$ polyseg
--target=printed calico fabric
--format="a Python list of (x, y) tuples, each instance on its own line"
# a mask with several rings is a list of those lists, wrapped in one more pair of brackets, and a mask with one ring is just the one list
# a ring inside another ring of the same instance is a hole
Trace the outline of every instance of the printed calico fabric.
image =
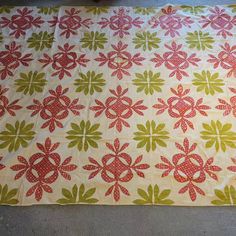
[(0, 7), (0, 203), (12, 205), (55, 204), (141, 204), (201, 206), (206, 205), (236, 205), (236, 5), (222, 6), (171, 6), (167, 5), (159, 8), (118, 7)]

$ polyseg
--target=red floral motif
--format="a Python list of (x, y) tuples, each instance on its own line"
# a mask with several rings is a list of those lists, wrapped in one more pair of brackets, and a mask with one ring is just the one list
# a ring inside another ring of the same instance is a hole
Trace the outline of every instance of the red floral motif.
[(142, 160), (142, 155), (136, 158), (136, 159), (132, 165), (132, 160), (131, 156), (123, 151), (127, 148), (129, 144), (125, 143), (121, 146), (119, 139), (115, 139), (114, 144), (106, 143), (107, 148), (113, 152), (102, 157), (102, 166), (96, 160), (91, 157), (89, 157), (90, 164), (83, 167), (85, 170), (92, 171), (88, 179), (94, 178), (97, 174), (101, 173), (101, 177), (105, 182), (114, 184), (110, 186), (105, 194), (105, 196), (111, 195), (113, 191), (113, 197), (115, 201), (119, 201), (120, 197), (120, 191), (126, 195), (130, 195), (128, 189), (121, 185), (120, 182), (130, 182), (133, 177), (135, 172), (139, 177), (144, 177), (144, 173), (140, 170), (143, 170), (149, 168), (149, 164), (139, 164)]
[(15, 176), (15, 180), (19, 179), (24, 175), (28, 182), (35, 184), (30, 188), (29, 188), (26, 194), (27, 197), (35, 193), (35, 199), (40, 202), (44, 191), (48, 193), (52, 193), (53, 191), (50, 185), (56, 181), (60, 175), (67, 180), (71, 180), (71, 176), (67, 173), (74, 170), (78, 167), (74, 164), (70, 164), (72, 157), (67, 157), (61, 164), (61, 157), (58, 153), (54, 152), (58, 147), (61, 144), (59, 143), (52, 144), (50, 138), (47, 138), (44, 145), (37, 142), (37, 147), (41, 152), (36, 153), (32, 155), (28, 160), (22, 156), (18, 156), (19, 164), (14, 165), (10, 168), (14, 171), (19, 171)]
[(21, 46), (16, 44), (15, 42), (10, 43), (12, 44), (6, 45), (5, 46), (6, 50), (4, 51), (0, 51), (0, 68), (1, 66), (0, 72), (1, 80), (3, 80), (8, 76), (12, 76), (14, 75), (13, 71), (21, 65), (26, 66), (28, 66), (30, 61), (34, 60), (31, 58), (32, 54), (27, 54), (23, 55), (20, 51)]
[(61, 85), (57, 86), (56, 90), (49, 90), (50, 96), (44, 98), (42, 104), (39, 100), (33, 99), (34, 105), (31, 105), (27, 107), (29, 110), (33, 110), (31, 116), (33, 116), (39, 113), (40, 111), (40, 117), (45, 120), (48, 120), (40, 127), (43, 128), (49, 127), (49, 131), (52, 132), (54, 131), (56, 126), (60, 128), (63, 128), (63, 124), (59, 121), (64, 119), (68, 116), (70, 111), (75, 115), (79, 115), (81, 113), (78, 111), (84, 108), (84, 106), (79, 104), (78, 105), (79, 99), (75, 99), (71, 101), (69, 97), (65, 95), (68, 91), (69, 90), (68, 88), (64, 89), (63, 90)]
[(225, 38), (228, 36), (232, 36), (234, 35), (230, 32), (236, 23), (236, 16), (234, 16), (232, 17), (225, 12), (225, 9), (220, 9), (220, 8), (216, 6), (216, 7), (209, 10), (212, 14), (206, 17), (207, 16), (201, 16), (202, 20), (201, 19), (200, 23), (203, 23), (202, 27), (205, 28), (210, 25), (212, 29), (216, 30), (218, 31), (217, 35), (222, 35), (224, 39)]
[(213, 172), (222, 170), (219, 166), (212, 165), (213, 161), (213, 157), (208, 159), (205, 164), (201, 156), (193, 152), (196, 148), (197, 144), (193, 143), (190, 147), (189, 141), (186, 137), (182, 145), (176, 142), (175, 144), (176, 148), (182, 152), (173, 155), (172, 159), (172, 163), (165, 157), (161, 155), (161, 159), (163, 162), (156, 165), (156, 168), (160, 169), (165, 170), (162, 175), (162, 177), (166, 177), (173, 171), (173, 175), (176, 181), (183, 183), (188, 183), (178, 191), (181, 194), (184, 194), (187, 190), (192, 201), (196, 200), (197, 194), (205, 195), (204, 191), (195, 184), (203, 183), (206, 179), (206, 173), (211, 178), (217, 181), (218, 179), (217, 175)]
[(236, 79), (236, 45), (235, 45), (231, 47), (230, 46), (228, 43), (225, 43), (223, 47), (223, 45), (219, 46), (224, 50), (218, 53), (218, 57), (213, 56), (215, 55), (209, 54), (210, 58), (210, 59), (206, 60), (211, 63), (214, 63), (214, 68), (218, 68), (219, 64), (223, 69), (226, 69), (230, 71), (227, 73), (227, 77), (234, 76)]
[(236, 163), (236, 158), (231, 158), (232, 161), (235, 165), (233, 166), (231, 166), (227, 167), (227, 169), (233, 172), (236, 172)]
[(120, 81), (123, 77), (123, 75), (130, 76), (130, 74), (128, 71), (134, 64), (137, 65), (142, 65), (141, 60), (142, 62), (145, 58), (140, 56), (140, 53), (137, 53), (133, 56), (128, 52), (124, 50), (128, 48), (128, 44), (123, 44), (120, 40), (117, 46), (112, 44), (112, 49), (113, 47), (114, 51), (108, 52), (106, 56), (105, 54), (100, 52), (99, 55), (101, 57), (96, 58), (95, 60), (99, 62), (100, 62), (99, 66), (104, 66), (107, 62), (108, 67), (113, 70), (114, 70), (111, 75), (112, 76), (116, 76)]
[(86, 63), (91, 60), (85, 58), (85, 54), (83, 54), (78, 57), (77, 53), (76, 52), (72, 52), (72, 50), (75, 46), (76, 45), (71, 46), (67, 43), (62, 47), (63, 46), (58, 46), (59, 52), (53, 55), (52, 59), (48, 54), (44, 53), (44, 58), (40, 59), (39, 62), (44, 63), (43, 67), (45, 67), (51, 64), (53, 69), (56, 71), (50, 75), (54, 76), (59, 75), (59, 79), (62, 80), (65, 75), (67, 76), (71, 76), (70, 70), (74, 69), (78, 65), (80, 65), (86, 67)]
[(148, 22), (150, 26), (151, 24), (151, 28), (156, 28), (159, 26), (164, 30), (166, 31), (165, 35), (170, 35), (172, 38), (176, 36), (176, 35), (180, 35), (178, 31), (179, 30), (184, 26), (190, 28), (191, 28), (191, 24), (195, 22), (192, 19), (191, 21), (191, 17), (181, 17), (177, 15), (176, 14), (177, 10), (173, 10), (172, 6), (169, 6), (165, 9), (161, 9), (161, 10), (164, 15), (159, 16), (158, 18), (155, 16), (152, 17)]
[(171, 91), (175, 96), (169, 98), (166, 103), (163, 99), (159, 98), (157, 99), (158, 103), (152, 106), (158, 110), (156, 114), (158, 115), (163, 113), (166, 110), (168, 110), (168, 114), (172, 117), (178, 119), (174, 126), (174, 130), (180, 126), (183, 132), (186, 132), (188, 128), (194, 129), (194, 125), (193, 124), (189, 119), (195, 117), (198, 111), (202, 116), (207, 116), (207, 113), (203, 110), (207, 110), (211, 108), (210, 107), (206, 105), (202, 104), (203, 100), (202, 98), (198, 99), (195, 104), (194, 98), (193, 98), (188, 95), (190, 91), (190, 89), (186, 89), (184, 90), (182, 85), (178, 85), (177, 90), (176, 90), (172, 88), (170, 89)]
[[(0, 164), (0, 170), (4, 169), (6, 166), (2, 164)], [(0, 156), (0, 161), (1, 161), (3, 157)]]
[(30, 10), (26, 7), (22, 9), (18, 9), (15, 11), (19, 14), (13, 15), (12, 15), (10, 19), (9, 19), (5, 17), (1, 17), (1, 19), (0, 24), (2, 28), (8, 27), (13, 31), (9, 34), (12, 35), (16, 38), (18, 38), (22, 35), (23, 37), (26, 33), (26, 30), (28, 30), (33, 27), (37, 27), (40, 28), (41, 24), (45, 23), (44, 22), (41, 18), (40, 16), (34, 18), (31, 13), (34, 11), (32, 10)]
[(76, 10), (75, 8), (72, 8), (68, 10), (65, 10), (65, 15), (64, 15), (59, 18), (55, 16), (54, 15), (53, 20), (49, 21), (50, 25), (51, 23), (50, 27), (53, 27), (58, 24), (59, 27), (62, 31), (60, 35), (60, 36), (64, 36), (64, 34), (66, 38), (68, 38), (72, 35), (76, 35), (78, 32), (77, 30), (81, 27), (83, 26), (87, 28), (89, 28), (89, 27), (92, 23), (91, 19), (87, 18), (88, 19), (83, 19), (79, 16), (80, 10)]
[(174, 42), (172, 42), (171, 46), (166, 45), (165, 43), (165, 47), (171, 51), (165, 52), (162, 57), (160, 54), (154, 53), (155, 56), (156, 57), (150, 60), (155, 63), (155, 67), (160, 67), (164, 62), (165, 67), (170, 70), (172, 70), (172, 72), (168, 75), (171, 77), (176, 76), (177, 79), (180, 80), (182, 79), (182, 76), (189, 76), (187, 72), (183, 70), (188, 68), (191, 64), (195, 66), (199, 66), (197, 64), (200, 60), (200, 59), (196, 57), (196, 53), (194, 53), (189, 56), (188, 55), (185, 51), (181, 51), (182, 44), (178, 45)]
[(116, 10), (113, 11), (115, 15), (111, 16), (110, 19), (109, 19), (102, 17), (100, 22), (97, 23), (103, 27), (100, 28), (104, 28), (108, 26), (109, 26), (111, 30), (115, 31), (116, 32), (112, 35), (114, 36), (118, 35), (121, 39), (122, 37), (123, 39), (124, 35), (130, 35), (129, 30), (134, 26), (138, 28), (141, 28), (141, 24), (145, 23), (138, 17), (134, 19), (126, 13), (130, 13), (128, 12), (130, 11), (123, 8), (118, 8), (120, 9)]
[[(232, 112), (233, 115), (236, 119), (236, 95), (230, 98), (230, 102), (228, 103), (226, 100), (220, 99), (217, 100), (221, 103), (215, 107), (220, 110), (224, 110), (224, 111), (223, 115), (226, 116), (230, 114)], [(236, 94), (236, 89), (234, 88), (229, 88), (229, 90), (235, 94)]]
[(19, 104), (18, 106), (17, 104), (19, 100), (20, 99), (17, 99), (10, 103), (9, 100), (5, 94), (9, 89), (10, 88), (2, 88), (1, 84), (0, 86), (0, 119), (7, 111), (11, 116), (15, 116), (15, 114), (14, 110), (18, 110), (22, 108)]
[(118, 132), (122, 132), (122, 128), (123, 124), (126, 127), (130, 127), (129, 123), (125, 120), (128, 119), (132, 116), (134, 112), (138, 114), (143, 116), (143, 114), (142, 110), (146, 110), (147, 108), (146, 106), (142, 105), (143, 101), (144, 100), (140, 100), (135, 103), (133, 103), (132, 99), (124, 95), (128, 92), (128, 88), (123, 90), (121, 86), (117, 86), (116, 90), (110, 90), (110, 93), (114, 95), (115, 96), (108, 97), (105, 102), (104, 104), (100, 101), (96, 99), (95, 101), (97, 105), (98, 106), (92, 106), (90, 109), (96, 112), (95, 117), (101, 115), (104, 111), (107, 118), (110, 119), (114, 120), (111, 124), (110, 122), (109, 128), (113, 128), (115, 126)]

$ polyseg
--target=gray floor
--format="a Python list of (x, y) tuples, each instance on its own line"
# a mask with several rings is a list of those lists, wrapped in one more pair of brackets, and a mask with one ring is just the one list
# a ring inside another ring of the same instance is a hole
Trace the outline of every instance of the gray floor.
[[(21, 236), (41, 235), (48, 236), (56, 235), (59, 236), (72, 236), (76, 235), (81, 236), (105, 236), (109, 235), (116, 236), (152, 236), (159, 235), (167, 236), (171, 235), (178, 236), (190, 236), (213, 235), (217, 236), (228, 235), (236, 235), (236, 228), (235, 224), (236, 214), (236, 209), (232, 207), (171, 207), (153, 207), (121, 206), (117, 207), (109, 206), (86, 206), (79, 205), (75, 206), (43, 206), (21, 207), (8, 207), (4, 206), (0, 207), (0, 236), (14, 235)], [(97, 5), (117, 5), (130, 6), (134, 5), (145, 6), (160, 6), (168, 3), (175, 4), (202, 5), (227, 4), (236, 4), (236, 0), (169, 0), (102, 0), (97, 3), (90, 0), (56, 0), (52, 1), (26, 0), (8, 0), (6, 1), (0, 0), (0, 5), (4, 4), (13, 5)]]

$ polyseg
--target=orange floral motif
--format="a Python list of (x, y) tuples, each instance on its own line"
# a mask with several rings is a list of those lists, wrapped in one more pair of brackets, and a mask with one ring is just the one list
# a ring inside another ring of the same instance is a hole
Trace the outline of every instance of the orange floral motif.
[(133, 178), (135, 173), (140, 177), (145, 178), (144, 173), (141, 171), (149, 168), (149, 164), (141, 164), (142, 159), (142, 155), (136, 158), (133, 163), (132, 157), (128, 154), (123, 151), (129, 146), (129, 143), (125, 143), (121, 146), (119, 139), (115, 139), (114, 144), (106, 143), (107, 148), (112, 152), (102, 157), (102, 162), (101, 166), (93, 157), (89, 157), (90, 164), (83, 166), (84, 169), (92, 172), (89, 177), (89, 179), (94, 178), (97, 174), (101, 173), (101, 177), (105, 182), (109, 183), (113, 183), (113, 185), (109, 187), (105, 195), (106, 196), (111, 195), (113, 192), (113, 197), (115, 201), (119, 201), (121, 192), (126, 195), (130, 195), (129, 190), (119, 183), (122, 182), (129, 182)]
[(201, 195), (205, 195), (205, 192), (201, 188), (196, 185), (202, 183), (206, 180), (206, 176), (209, 175), (209, 177), (217, 181), (218, 179), (217, 175), (213, 172), (222, 170), (219, 166), (212, 165), (213, 161), (212, 157), (208, 159), (205, 163), (199, 154), (193, 153), (197, 146), (196, 142), (190, 145), (189, 140), (185, 137), (183, 144), (175, 143), (176, 148), (180, 150), (180, 153), (175, 154), (172, 158), (172, 163), (164, 156), (161, 157), (162, 163), (157, 163), (156, 168), (164, 170), (162, 177), (167, 177), (172, 171), (174, 176), (175, 180), (181, 183), (186, 183), (186, 185), (179, 190), (179, 193), (182, 194), (188, 191), (190, 197), (192, 201), (196, 201), (197, 193)]
[(157, 99), (158, 103), (152, 106), (158, 110), (156, 114), (159, 115), (166, 111), (167, 110), (170, 117), (176, 118), (179, 120), (174, 124), (174, 129), (181, 127), (181, 128), (184, 133), (186, 132), (188, 128), (194, 129), (194, 125), (193, 124), (189, 119), (195, 117), (198, 111), (202, 116), (207, 116), (206, 110), (210, 109), (210, 107), (201, 103), (203, 103), (203, 98), (198, 99), (195, 103), (194, 98), (188, 95), (190, 91), (190, 89), (186, 89), (184, 90), (182, 85), (178, 85), (177, 89), (176, 90), (172, 88), (171, 87), (171, 91), (175, 96), (171, 97), (167, 100), (167, 104), (163, 99), (159, 98)]
[(124, 95), (128, 92), (128, 89), (124, 89), (123, 90), (121, 86), (117, 86), (116, 90), (110, 90), (110, 93), (114, 95), (114, 96), (107, 98), (104, 104), (100, 101), (99, 100), (95, 100), (97, 106), (92, 106), (90, 109), (96, 112), (95, 117), (99, 116), (100, 115), (104, 112), (107, 118), (110, 119), (114, 120), (109, 126), (109, 128), (113, 128), (115, 126), (118, 132), (122, 132), (122, 128), (123, 124), (126, 127), (130, 127), (129, 123), (126, 120), (130, 118), (135, 113), (136, 113), (143, 116), (143, 114), (142, 110), (146, 110), (148, 108), (142, 104), (144, 100), (140, 100), (135, 103), (133, 103), (132, 99)]
[(53, 191), (50, 185), (56, 181), (60, 174), (65, 180), (70, 180), (71, 178), (70, 174), (67, 173), (74, 170), (78, 167), (75, 165), (70, 163), (72, 158), (71, 156), (66, 158), (62, 163), (61, 161), (61, 157), (58, 153), (54, 152), (58, 147), (61, 143), (52, 143), (50, 138), (47, 138), (44, 145), (37, 142), (37, 147), (41, 152), (33, 154), (28, 160), (22, 156), (18, 156), (19, 164), (14, 165), (10, 168), (14, 171), (19, 171), (15, 176), (15, 181), (24, 176), (30, 183), (35, 184), (27, 191), (26, 195), (27, 197), (35, 194), (35, 200), (40, 201), (43, 195), (43, 192), (52, 193)]
[(27, 107), (29, 110), (33, 110), (33, 112), (30, 116), (34, 116), (39, 113), (40, 113), (40, 117), (44, 120), (48, 120), (40, 127), (43, 128), (49, 127), (49, 131), (52, 132), (55, 130), (56, 126), (60, 128), (63, 128), (63, 124), (59, 121), (64, 119), (68, 116), (70, 111), (75, 115), (79, 115), (80, 114), (80, 110), (84, 108), (84, 106), (79, 104), (78, 105), (79, 99), (75, 99), (71, 101), (70, 98), (65, 95), (68, 91), (69, 89), (68, 88), (64, 89), (59, 85), (54, 92), (54, 90), (49, 90), (50, 96), (44, 98), (42, 104), (39, 100), (33, 99), (34, 105), (31, 105)]

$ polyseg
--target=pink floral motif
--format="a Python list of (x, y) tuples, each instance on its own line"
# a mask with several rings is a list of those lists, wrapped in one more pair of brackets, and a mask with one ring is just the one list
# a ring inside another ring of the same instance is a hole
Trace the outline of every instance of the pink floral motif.
[(35, 200), (40, 201), (43, 195), (43, 192), (52, 193), (53, 191), (50, 185), (56, 181), (60, 175), (67, 180), (71, 180), (71, 176), (67, 173), (76, 169), (78, 167), (75, 165), (70, 163), (72, 158), (71, 156), (66, 158), (61, 164), (61, 157), (57, 152), (53, 152), (59, 147), (60, 143), (53, 144), (49, 138), (47, 138), (44, 145), (37, 142), (37, 147), (41, 152), (36, 153), (32, 155), (29, 159), (22, 156), (18, 156), (19, 164), (14, 165), (10, 168), (14, 171), (19, 171), (15, 176), (15, 181), (24, 176), (29, 183), (35, 184), (30, 188), (29, 188), (26, 194), (27, 197), (35, 194)]
[(108, 52), (106, 56), (104, 53), (99, 52), (99, 57), (94, 60), (98, 61), (100, 63), (99, 66), (104, 66), (107, 62), (108, 67), (113, 70), (114, 70), (111, 75), (112, 76), (116, 76), (120, 80), (122, 79), (124, 75), (129, 76), (131, 75), (128, 71), (134, 64), (137, 65), (142, 65), (141, 61), (142, 61), (146, 58), (139, 56), (142, 54), (138, 53), (136, 53), (133, 57), (127, 50), (128, 44), (123, 44), (120, 40), (117, 45), (112, 45), (113, 50), (115, 51)]
[[(170, 174), (174, 176), (175, 180), (181, 183), (186, 183), (186, 185), (179, 190), (179, 194), (184, 194), (187, 190), (192, 201), (196, 201), (197, 193), (205, 196), (205, 192), (199, 187), (195, 184), (199, 184), (205, 182), (206, 178), (206, 173), (211, 178), (217, 181), (218, 179), (217, 175), (213, 172), (220, 171), (222, 169), (218, 166), (212, 165), (213, 161), (213, 157), (209, 158), (204, 165), (204, 162), (201, 156), (193, 152), (197, 146), (196, 142), (190, 145), (189, 141), (186, 137), (183, 142), (183, 146), (176, 142), (175, 145), (178, 150), (181, 152), (176, 154), (172, 156), (172, 163), (165, 157), (161, 156), (162, 163), (157, 163), (156, 168), (160, 169), (165, 170), (162, 175), (162, 177), (166, 177)], [(170, 173), (173, 171), (173, 174)]]
[(6, 112), (10, 115), (13, 116), (15, 116), (15, 110), (18, 110), (22, 108), (21, 106), (17, 104), (19, 100), (20, 99), (17, 99), (11, 102), (11, 104), (6, 94), (6, 92), (10, 89), (8, 88), (3, 88), (0, 84), (0, 118), (3, 117)]
[(129, 123), (125, 120), (130, 119), (134, 112), (138, 114), (139, 115), (143, 116), (143, 114), (142, 110), (146, 110), (148, 108), (142, 104), (144, 100), (140, 100), (134, 103), (133, 103), (132, 99), (124, 95), (128, 92), (128, 88), (123, 90), (121, 86), (117, 86), (116, 90), (110, 90), (110, 93), (114, 95), (115, 96), (108, 97), (105, 102), (104, 104), (100, 101), (96, 99), (95, 100), (97, 106), (92, 106), (90, 109), (96, 112), (95, 117), (101, 115), (104, 111), (107, 118), (113, 120), (113, 121), (114, 122), (110, 123), (109, 128), (117, 127), (116, 128), (118, 132), (122, 132), (122, 128), (123, 124), (126, 127), (130, 127)]
[[(222, 110), (224, 111), (223, 115), (226, 116), (230, 114), (232, 112), (233, 115), (236, 119), (236, 95), (231, 97), (229, 102), (225, 101), (227, 100), (222, 99), (218, 99), (218, 101), (221, 103), (215, 107), (218, 108), (216, 109)], [(236, 89), (234, 88), (229, 88), (229, 89), (232, 93), (236, 94)]]
[(217, 57), (209, 53), (210, 59), (206, 60), (211, 63), (214, 63), (214, 68), (218, 68), (219, 64), (223, 69), (229, 70), (228, 74), (227, 72), (227, 77), (229, 77), (234, 76), (236, 79), (236, 45), (233, 45), (232, 47), (227, 43), (225, 43), (223, 47), (223, 45), (219, 46), (224, 50), (220, 52), (219, 52)]
[(39, 113), (41, 118), (47, 121), (40, 127), (43, 128), (49, 127), (49, 131), (52, 132), (54, 131), (56, 126), (60, 128), (63, 128), (63, 124), (59, 121), (64, 119), (68, 116), (70, 111), (75, 115), (79, 115), (80, 113), (79, 111), (84, 108), (84, 106), (79, 104), (78, 105), (79, 99), (75, 99), (71, 101), (69, 97), (65, 95), (67, 93), (69, 89), (68, 88), (64, 89), (63, 90), (61, 85), (60, 85), (58, 86), (57, 86), (56, 90), (49, 90), (50, 96), (44, 98), (42, 104), (39, 100), (33, 99), (34, 104), (27, 107), (29, 110), (33, 110), (31, 116), (34, 116)]
[(179, 31), (184, 26), (190, 28), (191, 28), (191, 24), (195, 22), (192, 19), (191, 21), (191, 17), (181, 16), (181, 17), (176, 14), (177, 10), (175, 10), (171, 7), (173, 6), (169, 6), (165, 9), (161, 9), (163, 15), (159, 16), (160, 17), (154, 16), (148, 22), (150, 26), (151, 24), (151, 28), (156, 28), (159, 26), (164, 30), (166, 31), (165, 35), (170, 35), (172, 38), (176, 36), (176, 35), (180, 35)]
[(235, 165), (227, 167), (227, 169), (233, 172), (236, 172), (236, 158), (231, 158), (231, 159), (234, 164)]
[(116, 32), (112, 35), (114, 36), (118, 35), (121, 39), (122, 38), (126, 35), (128, 35), (130, 34), (129, 30), (134, 26), (134, 27), (141, 28), (141, 26), (144, 22), (142, 21), (140, 17), (138, 17), (134, 19), (132, 19), (132, 17), (128, 15), (129, 12), (130, 11), (123, 8), (119, 8), (118, 10), (114, 10), (114, 15), (110, 17), (110, 19), (104, 17), (100, 18), (103, 20), (97, 23), (103, 27), (100, 28), (104, 28), (109, 26), (111, 30), (115, 31)]
[[(6, 166), (0, 163), (0, 170), (4, 169)], [(1, 161), (3, 157), (0, 156), (0, 161)]]
[(87, 18), (86, 19), (82, 19), (80, 15), (79, 17), (80, 10), (76, 10), (75, 8), (72, 8), (68, 10), (65, 10), (65, 15), (64, 15), (59, 18), (56, 16), (53, 17), (53, 20), (49, 21), (50, 25), (51, 23), (50, 27), (53, 27), (58, 24), (58, 26), (62, 31), (60, 35), (60, 36), (64, 36), (64, 34), (66, 38), (68, 38), (72, 35), (76, 35), (78, 31), (79, 28), (83, 26), (87, 28), (89, 28), (89, 27), (92, 23), (91, 19)]
[(100, 173), (103, 180), (108, 183), (112, 183), (112, 186), (110, 186), (105, 194), (105, 196), (111, 195), (113, 191), (113, 197), (115, 201), (119, 201), (120, 197), (120, 191), (126, 195), (130, 195), (128, 189), (121, 185), (120, 182), (129, 182), (133, 177), (135, 172), (139, 177), (144, 178), (144, 173), (140, 170), (144, 170), (149, 168), (149, 164), (141, 164), (142, 159), (142, 155), (137, 157), (132, 164), (132, 157), (128, 154), (123, 151), (129, 146), (128, 142), (121, 145), (119, 139), (115, 139), (114, 144), (106, 143), (107, 148), (112, 152), (102, 157), (102, 162), (101, 166), (93, 157), (89, 157), (90, 164), (83, 166), (84, 169), (92, 172), (89, 177), (90, 180)]
[(201, 16), (202, 20), (201, 19), (200, 23), (203, 23), (202, 27), (205, 28), (210, 25), (212, 29), (216, 30), (218, 31), (217, 35), (222, 35), (224, 39), (225, 38), (228, 36), (233, 36), (233, 34), (231, 33), (234, 26), (236, 26), (236, 16), (232, 16), (232, 17), (226, 13), (225, 9), (220, 9), (217, 5), (216, 7), (209, 10), (212, 13), (208, 16)]
[(15, 11), (19, 14), (13, 15), (12, 15), (10, 19), (9, 19), (5, 17), (1, 17), (0, 24), (0, 26), (3, 28), (8, 27), (13, 31), (9, 34), (12, 35), (16, 38), (18, 38), (22, 35), (23, 37), (26, 33), (26, 30), (28, 30), (31, 28), (35, 27), (40, 28), (41, 26), (44, 22), (39, 15), (39, 17), (33, 17), (33, 13), (32, 15), (33, 10), (30, 10), (26, 7), (22, 8), (24, 9), (18, 9)]
[(203, 110), (207, 110), (211, 108), (210, 107), (201, 103), (203, 102), (203, 98), (201, 98), (195, 102), (194, 98), (193, 98), (188, 95), (190, 91), (190, 89), (186, 89), (184, 90), (182, 85), (178, 85), (177, 90), (170, 88), (171, 92), (176, 96), (171, 97), (167, 100), (167, 104), (163, 99), (159, 98), (157, 99), (158, 103), (152, 106), (157, 109), (157, 115), (161, 114), (167, 110), (170, 117), (179, 119), (178, 120), (174, 126), (174, 130), (181, 126), (181, 128), (184, 133), (187, 131), (188, 127), (192, 129), (194, 129), (194, 125), (193, 124), (189, 119), (195, 117), (198, 111), (202, 116), (207, 116), (207, 113)]
[(162, 57), (160, 54), (154, 53), (155, 57), (150, 60), (155, 63), (155, 67), (160, 67), (163, 63), (167, 69), (172, 70), (172, 72), (168, 75), (171, 77), (176, 76), (177, 79), (180, 80), (182, 79), (182, 76), (189, 76), (187, 72), (185, 71), (190, 65), (191, 64), (195, 66), (199, 66), (197, 64), (200, 60), (200, 59), (196, 57), (196, 53), (194, 53), (189, 56), (188, 55), (185, 51), (180, 50), (182, 46), (182, 44), (178, 45), (174, 42), (172, 42), (171, 46), (165, 44), (165, 47), (171, 51), (169, 51), (165, 52)]
[(25, 66), (29, 66), (29, 62), (33, 60), (32, 57), (31, 59), (32, 54), (27, 54), (23, 55), (20, 51), (21, 46), (20, 45), (16, 45), (16, 42), (12, 41), (9, 45), (5, 45), (5, 51), (0, 51), (0, 76), (1, 80), (7, 79), (5, 78), (8, 76), (12, 76), (14, 75), (13, 71), (21, 65)]
[(76, 45), (71, 46), (67, 43), (62, 47), (63, 46), (58, 46), (59, 52), (55, 53), (52, 58), (47, 54), (45, 53), (43, 54), (44, 58), (40, 59), (39, 62), (44, 63), (43, 67), (45, 67), (51, 64), (53, 69), (56, 71), (51, 75), (54, 76), (59, 75), (59, 80), (63, 79), (65, 75), (67, 76), (71, 76), (71, 75), (70, 71), (75, 68), (78, 64), (79, 65), (86, 67), (86, 63), (91, 60), (85, 58), (85, 54), (82, 54), (78, 57), (77, 53), (72, 51), (72, 50), (75, 46)]

